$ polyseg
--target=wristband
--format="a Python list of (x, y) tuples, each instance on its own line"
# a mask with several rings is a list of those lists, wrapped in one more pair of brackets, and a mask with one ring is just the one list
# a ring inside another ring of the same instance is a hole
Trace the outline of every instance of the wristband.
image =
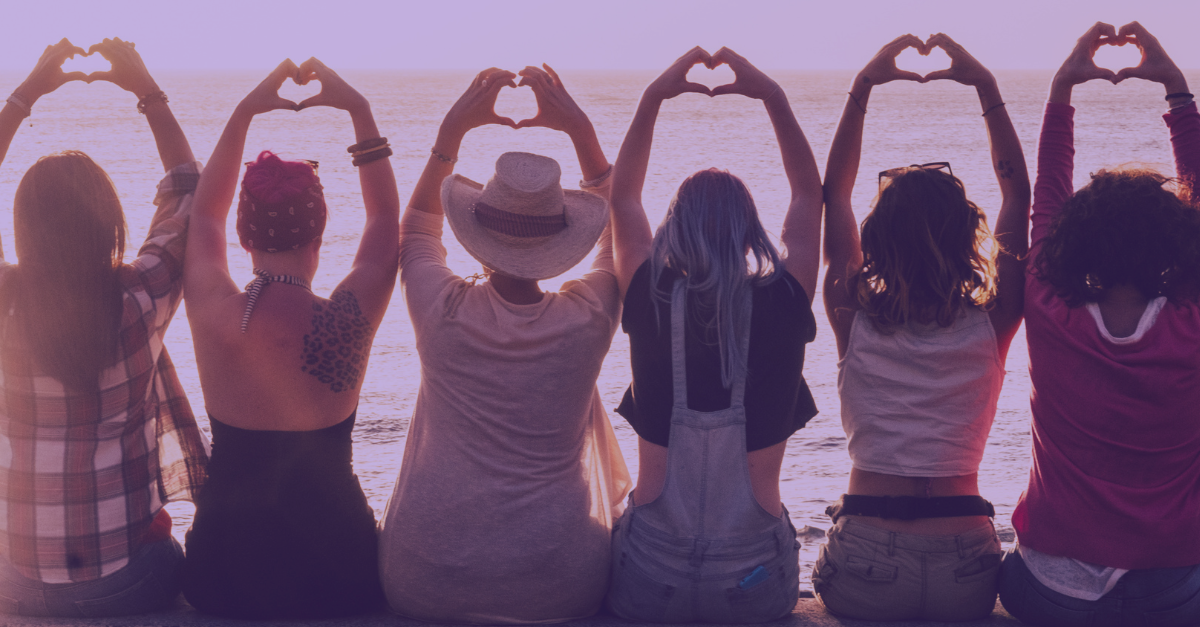
[(151, 104), (157, 100), (161, 100), (165, 104), (169, 102), (165, 92), (160, 90), (147, 95), (140, 99), (136, 106), (139, 113), (145, 115), (145, 110), (148, 105)]
[(394, 153), (389, 146), (385, 145), (381, 149), (369, 151), (361, 156), (356, 156), (352, 161), (352, 165), (356, 167), (361, 166), (374, 161), (389, 157)]
[(32, 114), (31, 104), (25, 97), (18, 92), (14, 91), (7, 99), (6, 101), (24, 112), (24, 117), (28, 117)]
[(1167, 94), (1164, 99), (1168, 101), (1178, 98), (1194, 98), (1193, 94), (1185, 92), (1181, 92), (1177, 93)]
[(388, 141), (386, 137), (379, 137), (377, 138), (369, 139), (352, 145), (347, 148), (347, 152), (352, 154), (357, 152), (361, 152), (388, 144)]
[(991, 112), (999, 107), (1005, 106), (1005, 102), (1001, 102), (997, 104), (990, 107), (981, 114), (981, 117), (985, 117), (987, 115)]

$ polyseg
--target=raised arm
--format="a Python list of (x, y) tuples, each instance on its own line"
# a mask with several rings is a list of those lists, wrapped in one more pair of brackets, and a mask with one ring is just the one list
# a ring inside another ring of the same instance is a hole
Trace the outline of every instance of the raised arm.
[[(581, 169), (583, 180), (593, 182), (590, 190), (609, 200), (610, 194), (611, 166), (603, 152), (591, 121), (566, 90), (559, 76), (550, 66), (543, 64), (543, 68), (529, 66), (517, 73), (522, 77), (518, 86), (529, 86), (534, 92), (539, 112), (532, 118), (516, 122), (515, 128), (542, 127), (566, 133), (571, 138)], [(612, 232), (611, 223), (600, 236), (600, 251), (596, 256), (592, 267), (612, 272)]]
[(501, 124), (515, 128), (515, 124), (511, 119), (494, 114), (494, 105), (500, 89), (506, 86), (515, 88), (516, 73), (496, 68), (490, 68), (479, 73), (447, 113), (442, 123), (425, 167), (416, 185), (405, 214), (418, 211), (440, 216), (444, 214), (441, 202), (441, 186), (444, 179), (452, 174), (462, 140), (470, 130), (488, 124)]
[(1175, 158), (1177, 176), (1194, 189), (1200, 169), (1200, 118), (1194, 106), (1194, 96), (1190, 94), (1186, 78), (1156, 38), (1137, 22), (1132, 22), (1121, 27), (1117, 36), (1138, 46), (1142, 56), (1137, 66), (1120, 70), (1116, 79), (1137, 78), (1164, 85), (1166, 99), (1171, 111), (1165, 118), (1170, 127), (1172, 146)]
[(1001, 193), (1001, 208), (993, 231), (999, 246), (997, 257), (997, 301), (989, 315), (997, 336), (1000, 355), (1003, 359), (1023, 317), (1024, 290), (1031, 194), (1029, 178), (1022, 148), (992, 73), (949, 37), (939, 33), (929, 39), (926, 45), (940, 47), (951, 59), (950, 69), (933, 72), (926, 76), (927, 80), (951, 80), (976, 88), (987, 130), (993, 166)]
[(882, 48), (856, 76), (852, 84), (829, 152), (823, 187), (825, 210), (824, 255), (828, 268), (824, 282), (823, 293), (827, 314), (836, 337), (839, 355), (844, 355), (856, 303), (851, 282), (861, 269), (863, 261), (858, 226), (853, 213), (851, 198), (860, 163), (862, 139), (867, 104), (873, 87), (896, 80), (925, 81), (919, 74), (898, 69), (894, 59), (909, 46), (927, 55), (925, 43), (909, 33), (894, 40)]
[(0, 164), (4, 159), (13, 139), (23, 120), (30, 115), (33, 105), (43, 96), (52, 92), (65, 83), (76, 80), (88, 81), (87, 75), (81, 72), (64, 73), (61, 68), (63, 63), (77, 54), (82, 55), (86, 52), (75, 46), (65, 38), (57, 43), (46, 47), (29, 76), (12, 94), (0, 110)]
[[(353, 291), (365, 314), (375, 323), (382, 319), (394, 287), (398, 267), (399, 203), (396, 181), (390, 160), (376, 155), (391, 154), (390, 148), (379, 148), (372, 153), (364, 152), (358, 159), (366, 161), (358, 166), (366, 218), (363, 233), (351, 272), (338, 287)], [(355, 145), (381, 138), (368, 100), (349, 85), (335, 72), (315, 58), (311, 58), (298, 67), (297, 80), (302, 85), (316, 79), (321, 85), (320, 93), (298, 104), (297, 110), (315, 106), (326, 106), (347, 111), (351, 118), (355, 134)]]
[(184, 289), (189, 316), (241, 291), (230, 276), (227, 260), (226, 222), (236, 189), (248, 129), (255, 115), (278, 109), (295, 109), (296, 104), (277, 95), (285, 79), (296, 77), (298, 67), (289, 59), (282, 63), (237, 105), (222, 134), (202, 175), (195, 194), (186, 254)]
[(114, 37), (92, 46), (88, 54), (99, 52), (112, 66), (111, 70), (95, 72), (88, 76), (89, 81), (102, 80), (110, 82), (129, 92), (139, 99), (138, 110), (145, 115), (151, 129), (165, 171), (169, 171), (178, 166), (196, 161), (189, 143), (169, 107), (167, 98), (152, 77), (132, 43)]
[(1031, 238), (1031, 248), (1036, 250), (1048, 234), (1054, 216), (1073, 192), (1073, 117), (1074, 109), (1070, 106), (1072, 90), (1075, 85), (1098, 79), (1117, 82), (1117, 75), (1109, 70), (1097, 67), (1093, 60), (1094, 52), (1102, 45), (1119, 44), (1114, 26), (1097, 22), (1077, 40), (1076, 44), (1052, 80), (1039, 141), (1037, 157), (1037, 172), (1034, 187)]
[(812, 150), (791, 109), (785, 93), (777, 83), (732, 50), (723, 47), (713, 55), (713, 64), (727, 64), (735, 73), (735, 83), (716, 87), (712, 91), (713, 95), (740, 94), (763, 102), (775, 132), (791, 193), (788, 211), (784, 219), (781, 238), (786, 250), (785, 266), (787, 270), (804, 288), (811, 302), (814, 297), (820, 262), (821, 218), (823, 204), (821, 180)]
[(649, 256), (652, 240), (652, 233), (641, 200), (657, 116), (663, 101), (688, 92), (712, 95), (707, 87), (687, 81), (686, 76), (692, 67), (702, 63), (709, 67), (713, 58), (703, 49), (697, 46), (678, 59), (644, 91), (628, 131), (622, 143), (614, 169), (611, 197), (611, 215), (614, 245), (614, 261), (622, 299), (637, 269)]

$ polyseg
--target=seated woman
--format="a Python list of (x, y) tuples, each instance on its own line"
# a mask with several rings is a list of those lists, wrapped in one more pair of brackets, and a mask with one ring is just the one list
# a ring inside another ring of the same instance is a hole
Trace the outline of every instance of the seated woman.
[[(825, 307), (838, 344), (841, 415), (852, 465), (847, 494), (827, 511), (834, 521), (813, 572), (814, 592), (832, 614), (863, 620), (965, 621), (986, 617), (994, 608), (1001, 547), (990, 519), (994, 508), (979, 495), (977, 474), (997, 406), (1008, 348), (1020, 324), (1030, 193), (1022, 149), (991, 73), (949, 37), (938, 33), (925, 42), (909, 34), (884, 47), (855, 78), (831, 147), (824, 185), (827, 211)], [(895, 80), (948, 79), (977, 88), (1002, 201), (995, 234), (1001, 250), (994, 261), (981, 250), (989, 238), (986, 217), (944, 162), (880, 172), (878, 202), (863, 222), (861, 245), (850, 200), (860, 161), (866, 106), (872, 87)], [(910, 46), (924, 53), (937, 46), (951, 58), (951, 67), (924, 77), (896, 69), (895, 56)]]
[[(630, 340), (633, 382), (618, 410), (639, 434), (639, 477), (629, 505), (614, 531), (610, 609), (619, 616), (636, 621), (737, 623), (770, 621), (793, 611), (798, 595), (799, 567), (796, 533), (780, 500), (779, 474), (788, 438), (818, 412), (802, 375), (805, 344), (815, 339), (815, 320), (810, 307), (818, 272), (822, 195), (816, 162), (780, 85), (726, 47), (711, 55), (697, 47), (683, 56), (646, 88), (621, 149), (612, 189), (617, 276), (625, 297), (622, 325)], [(653, 239), (641, 200), (657, 115), (663, 102), (686, 92), (742, 95), (762, 101), (775, 130), (792, 196), (781, 235), (788, 254), (783, 259), (766, 235), (749, 190), (737, 176), (715, 169), (699, 171), (683, 181)], [(712, 90), (686, 81), (687, 71), (697, 64), (731, 66), (736, 82)]]
[(139, 97), (138, 110), (146, 115), (166, 172), (154, 201), (158, 207), (136, 260), (125, 265), (126, 220), (115, 187), (104, 171), (84, 153), (71, 151), (44, 156), (31, 166), (17, 188), (13, 209), (18, 265), (0, 261), (0, 339), (0, 573), (0, 613), (78, 618), (143, 613), (168, 607), (178, 598), (183, 551), (171, 534), (171, 518), (162, 506), (168, 501), (189, 500), (204, 479), (205, 443), (162, 340), (182, 295), (183, 261), (191, 199), (201, 170), (160, 89), (129, 42), (107, 39), (91, 48), (112, 63), (112, 70), (87, 76), (60, 70), (64, 60), (84, 52), (65, 39), (47, 48), (33, 71), (0, 111), (0, 160), (36, 101), (71, 80), (107, 80)]
[[(1037, 625), (1147, 624), (1165, 627), (1200, 624), (1200, 338), (1200, 210), (1195, 203), (1195, 181), (1200, 169), (1200, 117), (1183, 75), (1153, 36), (1135, 22), (1116, 30), (1098, 23), (1084, 35), (1052, 81), (1040, 138), (1032, 233), (1034, 262), (1026, 283), (1025, 312), (1032, 387), (1033, 464), (1028, 486), (1012, 516), (1019, 547), (1006, 555), (1000, 574), (1000, 599), (1006, 609), (1024, 622)], [(1163, 84), (1170, 112), (1165, 113), (1180, 182), (1172, 186), (1166, 177), (1148, 170), (1100, 171), (1073, 193), (1073, 86), (1096, 78), (1117, 81), (1135, 77)], [(1091, 57), (1100, 45), (1131, 43), (1142, 49), (1141, 64), (1115, 73), (1095, 67)]]
[[(493, 68), (480, 73), (446, 115), (402, 222), (401, 278), (420, 357), (422, 377), (397, 483), (380, 528), (380, 569), (385, 592), (393, 611), (420, 620), (471, 623), (559, 622), (594, 614), (603, 600), (608, 578), (611, 519), (627, 488), (629, 478), (595, 384), (616, 327), (620, 306), (608, 231), (607, 180), (610, 170), (591, 123), (552, 70), (526, 67), (520, 84), (531, 86), (538, 102), (538, 116), (515, 125), (492, 110), (500, 88), (515, 87), (515, 74)], [(497, 160), (494, 176), (485, 186), (451, 173), (465, 134), (475, 127), (497, 123), (517, 127), (542, 126), (567, 133), (578, 155), (587, 191), (561, 189), (559, 165), (550, 158), (523, 153), (505, 153)], [(458, 278), (447, 266), (442, 237), (443, 214), (463, 247), (484, 266), (485, 282)], [(542, 292), (537, 282), (566, 272), (593, 249), (599, 237), (601, 244), (590, 273), (555, 292)]]
[[(197, 189), (185, 278), (188, 314), (195, 341), (200, 378), (214, 439), (208, 482), (198, 496), (194, 523), (186, 538), (184, 597), (201, 612), (240, 618), (320, 618), (367, 612), (383, 607), (378, 578), (374, 515), (352, 469), (351, 435), (374, 334), (387, 307), (395, 282), (399, 207), (387, 140), (380, 137), (367, 100), (315, 58), (298, 67), (287, 60), (236, 106)], [(226, 258), (225, 226), (251, 120), (258, 113), (323, 105), (350, 112), (357, 143), (351, 147), (362, 187), (367, 222), (352, 269), (328, 299), (313, 294), (309, 285), (317, 270), (326, 214), (325, 199), (313, 164), (283, 161), (266, 151), (247, 167), (237, 208), (237, 230), (242, 247), (250, 252), (256, 277), (242, 293), (230, 275)], [(288, 78), (321, 83), (321, 93), (297, 106), (276, 95), (281, 83)]]

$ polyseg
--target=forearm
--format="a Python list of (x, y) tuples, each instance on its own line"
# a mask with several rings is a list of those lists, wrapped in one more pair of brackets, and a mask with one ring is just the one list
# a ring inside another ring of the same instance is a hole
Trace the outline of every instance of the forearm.
[[(848, 97), (829, 152), (823, 189), (825, 210), (824, 256), (832, 271), (841, 276), (849, 263), (861, 259), (857, 226), (852, 210), (852, 194), (860, 163), (865, 114), (860, 106), (852, 98)], [(869, 94), (870, 88), (866, 87), (861, 93)]]
[(5, 103), (0, 111), (0, 165), (5, 158), (12, 141), (26, 116), (26, 112), (22, 109), (11, 103)]
[[(993, 166), (1002, 197), (1001, 211), (996, 224), (996, 234), (998, 238), (1010, 233), (1020, 233), (1020, 238), (1008, 238), (1005, 249), (1015, 254), (1023, 253), (1026, 244), (1026, 236), (1031, 193), (1028, 172), (1021, 144), (1006, 108), (1002, 104), (1001, 96), (995, 82), (978, 88), (980, 101), (983, 108)], [(1021, 248), (1014, 250), (1012, 246), (1018, 244)]]
[[(397, 187), (391, 161), (387, 158), (380, 158), (358, 167), (360, 183), (363, 195), (364, 205), (368, 219), (375, 217), (381, 218), (386, 222), (398, 222), (399, 210), (399, 203)], [(364, 101), (363, 106), (350, 112), (357, 143), (382, 137), (374, 119), (370, 106)]]
[(610, 165), (601, 147), (593, 126), (589, 120), (578, 129), (574, 129), (568, 133), (574, 146), (581, 169), (583, 179), (589, 181), (602, 177), (609, 169)]
[[(441, 216), (444, 212), (441, 203), (441, 186), (445, 178), (453, 174), (454, 164), (466, 132), (450, 128), (443, 122), (423, 171), (417, 182), (406, 211), (416, 210)], [(451, 160), (446, 162), (439, 155)]]
[(157, 98), (152, 98), (145, 106), (145, 115), (151, 129), (164, 170), (168, 171), (182, 164), (192, 162), (196, 160), (186, 136), (167, 103)]
[(193, 221), (198, 222), (211, 221), (223, 225), (228, 215), (235, 192), (247, 135), (253, 116), (238, 107), (229, 119), (204, 171), (196, 191)]
[(1073, 109), (1068, 106), (1048, 102), (1044, 116), (1037, 154), (1037, 172), (1033, 195), (1032, 240), (1034, 246), (1048, 234), (1053, 215), (1058, 211), (1073, 192)]
[(800, 200), (821, 203), (821, 180), (813, 152), (805, 136), (783, 91), (780, 90), (763, 102), (774, 129), (785, 172), (789, 182), (793, 202)]
[(1169, 128), (1171, 144), (1176, 166), (1176, 175), (1190, 184), (1195, 186), (1200, 174), (1200, 114), (1197, 110), (1196, 104), (1192, 103), (1172, 110), (1163, 116)]
[(646, 95), (643, 95), (619, 152), (613, 179), (612, 202), (627, 205), (634, 203), (640, 206), (641, 197), (650, 155), (657, 116), (663, 100)]

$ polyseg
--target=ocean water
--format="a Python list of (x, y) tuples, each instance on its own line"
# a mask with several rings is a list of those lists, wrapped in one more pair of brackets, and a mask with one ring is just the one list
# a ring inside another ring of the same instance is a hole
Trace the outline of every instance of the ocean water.
[[(133, 256), (154, 212), (150, 201), (162, 171), (148, 126), (135, 109), (136, 98), (107, 83), (71, 83), (39, 101), (15, 139), (0, 171), (0, 241), (13, 261), (12, 200), (19, 178), (39, 156), (64, 149), (84, 150), (106, 169), (120, 192), (132, 234), (129, 254)], [(749, 184), (768, 232), (778, 235), (789, 194), (771, 127), (760, 103), (736, 95), (714, 98), (687, 93), (662, 107), (643, 199), (653, 225), (658, 225), (674, 190), (686, 175), (708, 166), (728, 169)], [(929, 84), (895, 83), (878, 88), (870, 101), (859, 180), (854, 197), (856, 217), (864, 217), (876, 192), (876, 172), (895, 166), (948, 160), (970, 195), (994, 219), (1000, 203), (975, 90), (949, 82)], [(844, 491), (850, 467), (838, 411), (836, 347), (818, 293), (814, 302), (819, 334), (808, 348), (804, 371), (821, 413), (790, 439), (781, 477), (782, 498), (801, 532), (803, 587), (828, 521), (823, 509)], [(344, 148), (355, 141), (347, 114), (327, 108), (300, 112), (278, 111), (257, 118), (249, 134), (245, 161), (267, 148), (287, 158), (317, 159), (331, 212), (314, 290), (327, 296), (349, 269), (364, 220), (357, 175)], [(398, 472), (419, 381), (419, 366), (409, 321), (398, 288), (375, 342), (363, 387), (354, 434), (355, 469), (371, 504), (380, 515)], [(1172, 172), (1169, 140), (1160, 116), (1164, 109), (1162, 87), (1138, 80), (1115, 86), (1093, 82), (1076, 89), (1076, 185), (1084, 184), (1089, 173), (1107, 165), (1141, 164)], [(389, 138), (396, 154), (391, 158), (402, 199), (407, 199), (424, 164), (443, 115), (472, 78), (473, 72), (347, 72), (343, 76), (370, 99), (381, 132)], [(1012, 540), (1009, 518), (1029, 475), (1028, 363), (1023, 333), (1019, 333), (1008, 355), (1005, 384), (979, 476), (981, 492), (995, 504), (1002, 539)], [(262, 79), (263, 72), (192, 73), (163, 74), (157, 77), (199, 160), (206, 161), (234, 105)], [(567, 72), (560, 73), (571, 94), (591, 117), (608, 159), (614, 160), (642, 89), (656, 75), (651, 72)], [(462, 146), (456, 171), (478, 181), (486, 181), (499, 154), (516, 149), (551, 156), (561, 163), (566, 186), (581, 177), (571, 143), (564, 135), (550, 130), (485, 127), (471, 132)], [(853, 72), (779, 72), (774, 75), (785, 90), (822, 168)], [(1032, 172), (1049, 70), (996, 73)], [(636, 434), (614, 411), (630, 378), (627, 337), (617, 332), (598, 382), (631, 472), (636, 476)], [(186, 314), (181, 306), (166, 341), (201, 426), (208, 430)], [(529, 89), (503, 90), (496, 111), (517, 120), (533, 116), (537, 108)], [(228, 227), (231, 271), (238, 282), (252, 279), (249, 257), (239, 249), (232, 219)], [(446, 231), (450, 267), (465, 276), (480, 268)], [(180, 541), (191, 520), (191, 504), (169, 505)], [(585, 272), (589, 259), (567, 274), (542, 284), (548, 290)], [(317, 93), (316, 88), (288, 85), (281, 94), (298, 99)], [(23, 76), (0, 72), (3, 89), (15, 87)], [(1193, 84), (1200, 84), (1200, 73), (1190, 72)]]

